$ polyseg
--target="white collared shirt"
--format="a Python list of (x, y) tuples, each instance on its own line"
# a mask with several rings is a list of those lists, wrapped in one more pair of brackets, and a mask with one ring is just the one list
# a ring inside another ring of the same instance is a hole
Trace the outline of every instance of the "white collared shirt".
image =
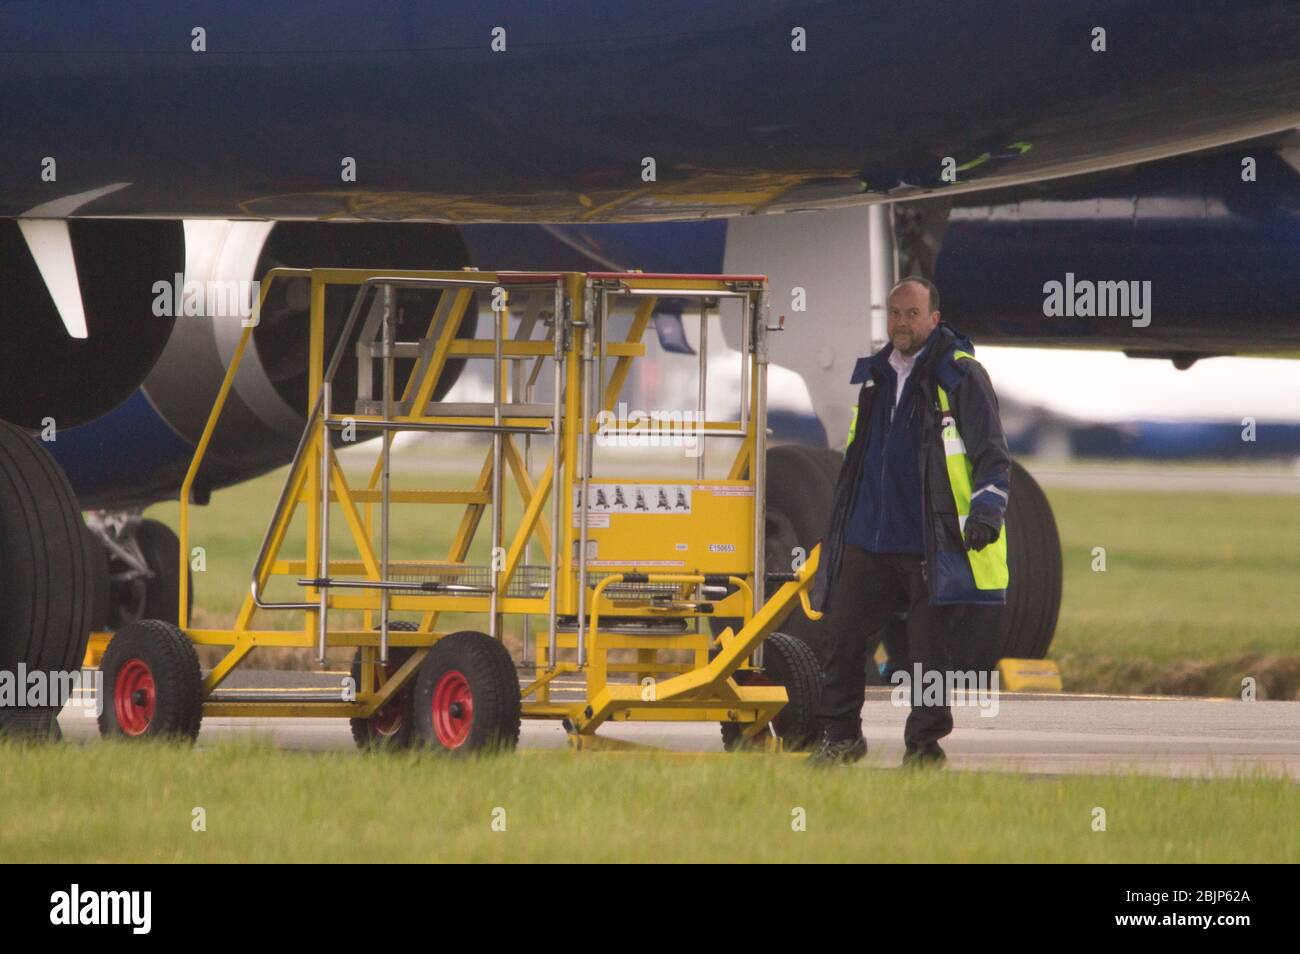
[(888, 360), (891, 367), (895, 370), (897, 379), (894, 406), (898, 406), (905, 383), (915, 365), (917, 360), (924, 351), (925, 346), (910, 357), (904, 357), (896, 349), (891, 351)]

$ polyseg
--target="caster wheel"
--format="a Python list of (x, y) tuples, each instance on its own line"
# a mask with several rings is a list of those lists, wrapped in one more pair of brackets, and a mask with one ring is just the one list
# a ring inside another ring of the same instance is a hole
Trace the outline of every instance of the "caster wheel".
[(192, 741), (197, 738), (202, 714), (202, 679), (197, 655), (192, 644), (180, 629), (169, 623), (156, 620), (140, 620), (119, 630), (109, 644), (101, 663), (104, 699), (99, 725), (102, 736), (131, 739), (164, 738)]
[[(353, 739), (359, 749), (365, 751), (392, 750), (411, 746), (413, 727), (412, 699), (414, 679), (399, 691), (397, 695), (367, 719), (353, 718), (350, 722)], [(414, 654), (410, 647), (390, 647), (389, 660), (385, 668), (386, 675), (390, 677)], [(357, 649), (350, 670), (355, 685), (360, 686), (361, 672), (361, 650)], [(395, 621), (390, 623), (390, 631), (415, 632), (419, 627), (408, 621)]]
[(508, 651), (497, 641), (482, 632), (462, 631), (445, 636), (436, 643), (425, 659), (416, 682), (413, 705), (417, 741), (425, 747), (456, 754), (515, 749), (520, 730), (520, 689), (516, 668)]

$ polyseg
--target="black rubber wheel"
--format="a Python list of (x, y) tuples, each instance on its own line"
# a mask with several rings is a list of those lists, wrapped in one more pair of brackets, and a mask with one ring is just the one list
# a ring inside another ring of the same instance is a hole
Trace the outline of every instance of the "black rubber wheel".
[[(835, 483), (827, 474), (826, 450), (794, 444), (786, 444), (769, 448), (766, 458), (766, 522), (765, 553), (766, 567), (769, 572), (791, 572), (794, 547), (801, 547), (806, 555), (827, 531)], [(784, 632), (806, 642), (820, 659), (826, 649), (820, 623), (808, 619), (797, 605), (781, 624)], [(738, 631), (741, 619), (720, 617), (709, 620), (715, 636), (728, 626)], [(769, 594), (775, 589), (769, 585)]]
[[(885, 685), (889, 684), (880, 674), (875, 665), (874, 656), (877, 647), (883, 642), (892, 663), (902, 666), (906, 664), (906, 614), (900, 614), (881, 630), (870, 637), (868, 645), (869, 662), (867, 674), (868, 685)], [(831, 483), (832, 498), (844, 460), (844, 451), (827, 448), (808, 448), (813, 459), (821, 465)]]
[(111, 609), (111, 577), (108, 553), (98, 536), (87, 527), (83, 527), (88, 553), (87, 557), (91, 580), (92, 606), (90, 627), (92, 631), (103, 631), (108, 629)]
[[(368, 719), (356, 718), (349, 719), (352, 736), (357, 747), (364, 751), (392, 750), (410, 747), (413, 728), (412, 702), (414, 679), (398, 692), (397, 697), (389, 702)], [(390, 646), (389, 659), (385, 669), (389, 677), (415, 653), (413, 648)], [(361, 672), (361, 649), (357, 648), (351, 667), (351, 675), (355, 686), (360, 686)], [(418, 632), (418, 625), (408, 621), (390, 621), (389, 631)]]
[[(0, 421), (0, 670), (16, 673), (21, 663), (28, 671), (69, 672), (82, 668), (92, 613), (91, 576), (83, 521), (77, 500), (61, 468), (38, 442), (20, 429)], [(25, 734), (37, 722), (46, 725), (57, 715), (58, 707), (44, 707), (23, 712), (0, 709), (0, 725), (14, 723), (15, 731)]]
[(99, 723), (101, 736), (132, 739), (167, 738), (192, 742), (198, 735), (202, 714), (202, 679), (198, 658), (192, 643), (176, 625), (158, 620), (141, 620), (119, 629), (109, 644), (101, 663), (104, 698)]
[(420, 745), (455, 754), (508, 750), (517, 747), (521, 722), (521, 701), (517, 670), (509, 653), (501, 643), (481, 632), (461, 631), (444, 636), (432, 647), (421, 666), (413, 697), (415, 736)]
[[(789, 701), (774, 718), (770, 728), (782, 741), (786, 751), (804, 751), (816, 742), (819, 732), (818, 711), (824, 683), (822, 668), (816, 655), (805, 641), (780, 632), (774, 632), (763, 643), (763, 671), (746, 670), (736, 672), (736, 679), (743, 685), (781, 685), (787, 690)], [(721, 723), (723, 744), (727, 750), (736, 750), (743, 746), (742, 725), (735, 723)]]
[(0, 721), (0, 739), (32, 743), (41, 742), (56, 742), (62, 740), (62, 733), (57, 721), (57, 711), (51, 708), (23, 708), (10, 710)]
[(810, 458), (820, 466), (828, 481), (832, 491), (832, 496), (842, 468), (845, 452), (828, 447), (804, 447)]
[(1013, 463), (1011, 476), (1012, 510), (1008, 540), (1010, 581), (1008, 593), (1008, 612), (1004, 620), (1004, 655), (1016, 654), (1018, 658), (1044, 658), (1050, 648), (1058, 621), (1063, 589), (1063, 560), (1059, 533), (1049, 501), (1033, 477), (1021, 465)]
[[(165, 523), (152, 519), (142, 519), (136, 531), (136, 541), (151, 575), (148, 579), (140, 578), (113, 586), (109, 618), (110, 626), (115, 629), (142, 619), (155, 619), (177, 624), (179, 600), (179, 541), (177, 536)], [(187, 566), (186, 571), (189, 576), (187, 603), (192, 612), (194, 591), (192, 574)]]
[[(960, 669), (992, 670), (1001, 658), (1044, 658), (1049, 651), (1058, 618), (1062, 594), (1062, 559), (1059, 536), (1048, 499), (1031, 475), (1017, 462), (1011, 463), (1011, 493), (1006, 525), (1010, 579), (1005, 607), (967, 607), (960, 610), (954, 627), (961, 637), (954, 640), (953, 665)], [(842, 451), (798, 445), (781, 445), (769, 449), (767, 459), (767, 569), (789, 571), (789, 552), (794, 545), (809, 550), (828, 529), (831, 503), (843, 460)], [(812, 622), (796, 607), (781, 625), (784, 631), (806, 641), (824, 662), (826, 646), (820, 622)], [(710, 621), (715, 635), (728, 625), (738, 630), (739, 619), (717, 618)], [(900, 623), (894, 623), (895, 643), (905, 642)], [(889, 630), (870, 636), (873, 648)], [(872, 682), (879, 681), (873, 671), (869, 676)]]
[(956, 625), (961, 637), (953, 641), (956, 668), (991, 671), (1002, 658), (1043, 659), (1050, 648), (1058, 618), (1062, 594), (1062, 558), (1059, 535), (1048, 499), (1034, 479), (1020, 464), (1012, 462), (1011, 491), (1006, 523), (1009, 581), (1006, 604), (1002, 607), (970, 607), (962, 610)]

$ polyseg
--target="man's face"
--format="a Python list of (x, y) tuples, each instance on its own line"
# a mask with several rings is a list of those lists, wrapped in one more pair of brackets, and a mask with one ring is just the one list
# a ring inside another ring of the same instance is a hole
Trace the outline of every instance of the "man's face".
[(901, 285), (892, 292), (888, 300), (887, 332), (895, 350), (908, 358), (920, 350), (940, 320), (939, 312), (930, 310), (929, 293), (927, 289), (915, 283), (908, 282)]

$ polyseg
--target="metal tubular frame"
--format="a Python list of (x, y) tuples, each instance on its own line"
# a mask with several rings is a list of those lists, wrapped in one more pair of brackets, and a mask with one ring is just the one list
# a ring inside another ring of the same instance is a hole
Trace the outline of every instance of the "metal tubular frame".
[[(608, 719), (739, 721), (752, 736), (762, 730), (787, 699), (781, 687), (739, 685), (732, 674), (758, 661), (762, 640), (806, 597), (818, 562), (815, 550), (798, 577), (765, 599), (763, 489), (766, 434), (766, 283), (761, 276), (661, 276), (636, 273), (378, 272), (356, 269), (276, 269), (263, 281), (258, 309), (273, 281), (310, 278), (308, 420), (253, 567), (249, 592), (231, 629), (192, 629), (186, 610), (186, 574), (181, 573), (181, 626), (195, 643), (232, 647), (204, 682), (205, 714), (370, 716), (414, 676), (428, 649), (445, 634), (436, 625), (441, 612), (482, 612), (490, 635), (501, 640), (505, 616), (547, 619), (546, 639), (534, 641), (534, 680), (522, 690), (524, 717), (562, 719), (582, 739)], [(691, 500), (683, 513), (608, 515), (598, 524), (592, 506), (596, 430), (601, 412), (613, 412), (660, 297), (686, 297), (701, 304), (697, 439), (725, 437), (739, 442), (727, 476), (707, 479), (703, 445), (693, 479), (657, 481)], [(228, 674), (257, 646), (311, 647), (322, 664), (331, 648), (362, 647), (362, 679), (355, 702), (235, 703), (212, 697)], [(491, 446), (472, 490), (393, 490), (392, 437), (398, 431), (488, 435)], [(741, 301), (741, 405), (731, 420), (707, 421), (708, 313), (730, 298)], [(393, 506), (413, 504), (459, 504), (465, 511), (446, 560), (393, 560), (389, 546)], [(492, 360), (493, 400), (490, 405), (443, 404), (431, 400), (438, 377), (452, 356)], [(189, 498), (251, 334), (250, 326), (240, 340), (183, 484), (179, 535), (182, 566), (189, 549)], [(366, 488), (351, 486), (332, 447), (331, 433), (345, 427), (380, 434), (379, 452)], [(396, 291), (403, 288), (436, 289), (439, 301), (420, 342), (397, 341)], [(356, 296), (329, 361), (325, 356), (324, 290), (339, 285), (356, 287)], [(474, 292), (505, 289), (502, 307), (492, 310), (492, 340), (459, 337)], [(333, 379), (349, 346), (359, 358), (358, 413), (341, 418)], [(484, 508), (491, 506), (489, 566), (466, 563)], [(299, 509), (307, 522), (303, 559), (281, 558), (286, 534)], [(356, 558), (332, 555), (330, 533), (335, 506), (352, 537)], [(271, 577), (288, 577), (307, 590), (303, 599), (277, 602), (264, 595)], [(586, 686), (581, 701), (552, 701), (550, 691), (559, 676), (578, 677)], [(523, 507), (506, 545), (506, 472), (512, 473)], [(550, 409), (533, 405), (533, 387), (548, 356), (553, 375)], [(301, 613), (300, 629), (255, 628), (257, 613)], [(611, 340), (609, 319), (619, 304), (632, 304), (635, 312), (625, 340)], [(540, 474), (532, 472), (532, 437), (549, 435), (552, 449)], [(709, 636), (708, 615), (742, 618), (742, 629)], [(679, 538), (689, 560), (641, 559), (638, 546), (662, 555)], [(391, 630), (393, 613), (422, 613), (418, 631)], [(390, 675), (385, 670), (392, 646), (413, 647), (413, 656)], [(362, 612), (363, 628), (331, 626), (336, 611)], [(547, 341), (532, 338), (545, 301), (552, 303)], [(396, 358), (416, 359), (399, 399)], [(509, 323), (514, 296), (525, 302), (514, 338)], [(528, 562), (537, 535), (547, 559), (544, 566)], [(661, 678), (653, 699), (645, 699), (640, 680)], [(382, 374), (379, 401), (372, 399), (375, 359)], [(350, 344), (363, 310), (368, 314), (359, 342)], [(379, 506), (378, 543), (372, 519), (375, 503)], [(703, 543), (728, 535), (733, 544)]]

